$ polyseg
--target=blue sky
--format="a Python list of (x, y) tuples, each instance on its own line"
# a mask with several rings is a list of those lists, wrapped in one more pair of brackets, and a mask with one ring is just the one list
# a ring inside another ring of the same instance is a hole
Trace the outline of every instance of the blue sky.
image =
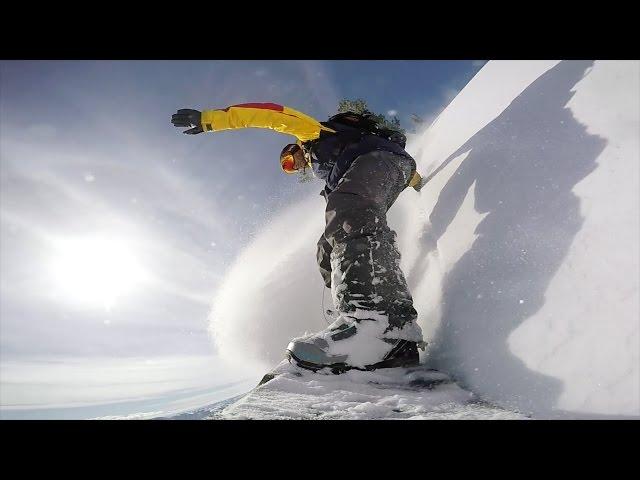
[[(376, 112), (396, 111), (404, 127), (411, 127), (411, 113), (430, 120), (482, 67), (479, 61), (7, 61), (0, 63), (0, 363), (1, 403), (4, 409), (67, 407), (174, 394), (178, 390), (228, 384), (234, 381), (232, 373), (223, 374), (206, 327), (212, 299), (233, 259), (281, 208), (291, 208), (312, 189), (322, 190), (320, 181), (303, 184), (279, 171), (278, 153), (293, 137), (256, 129), (189, 136), (171, 126), (170, 117), (178, 108), (220, 108), (244, 102), (271, 102), (284, 104), (322, 120), (333, 113), (341, 98), (364, 98)], [(161, 380), (165, 388), (133, 393), (129, 387), (149, 375), (140, 365), (157, 368), (158, 362), (166, 369), (153, 374), (156, 384)], [(107, 367), (102, 386), (121, 384), (118, 395), (102, 399), (95, 389), (86, 395), (87, 378), (99, 383)], [(176, 364), (187, 370), (193, 358), (194, 371), (208, 375), (209, 383), (196, 380), (185, 386)], [(128, 359), (135, 363), (139, 376), (118, 377)]]

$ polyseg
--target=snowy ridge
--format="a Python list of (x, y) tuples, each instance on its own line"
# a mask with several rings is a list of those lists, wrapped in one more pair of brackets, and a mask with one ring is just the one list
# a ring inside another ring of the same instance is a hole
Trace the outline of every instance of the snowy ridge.
[[(495, 405), (538, 418), (605, 418), (640, 417), (640, 341), (639, 264), (640, 224), (640, 61), (490, 61), (425, 131), (411, 140), (407, 147), (424, 175), (435, 174), (419, 194), (407, 188), (389, 212), (389, 224), (397, 232), (402, 261), (428, 347), (420, 362), (452, 376), (460, 387)], [(290, 339), (326, 327), (321, 300), (323, 285), (315, 263), (315, 242), (322, 231), (324, 202), (314, 191), (305, 203), (285, 211), (239, 256), (216, 300), (210, 324), (221, 354), (231, 360), (256, 363), (256, 379), (279, 362)], [(313, 405), (327, 404), (323, 416), (340, 414), (330, 401), (340, 402), (351, 417), (374, 418), (374, 411), (393, 416), (395, 407), (386, 410), (384, 396), (364, 379), (385, 373), (353, 373), (343, 377), (281, 376), (224, 411), (231, 417), (276, 415), (267, 399), (279, 387), (282, 391), (280, 409), (293, 408), (305, 418)], [(406, 419), (428, 414), (430, 400), (413, 398)]]

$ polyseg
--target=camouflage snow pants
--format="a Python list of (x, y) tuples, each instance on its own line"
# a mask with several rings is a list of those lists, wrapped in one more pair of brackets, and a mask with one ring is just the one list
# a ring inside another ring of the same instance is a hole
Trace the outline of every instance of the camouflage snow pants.
[(417, 316), (405, 278), (399, 266), (400, 256), (396, 242), (396, 233), (388, 227), (385, 214), (407, 185), (415, 168), (415, 160), (384, 151), (375, 151), (359, 157), (353, 162), (334, 191), (327, 195), (327, 203), (325, 216), (326, 224), (325, 231), (318, 241), (317, 260), (326, 286), (331, 288), (335, 306), (340, 313), (348, 313), (357, 309), (374, 311), (387, 315), (391, 326), (400, 327), (407, 321), (414, 320)]

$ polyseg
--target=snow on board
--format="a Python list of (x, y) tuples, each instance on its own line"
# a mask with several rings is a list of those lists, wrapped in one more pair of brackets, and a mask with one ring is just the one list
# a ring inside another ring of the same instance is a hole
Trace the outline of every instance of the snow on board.
[(370, 371), (352, 370), (339, 375), (302, 369), (284, 360), (264, 378), (258, 386), (238, 400), (222, 409), (213, 410), (207, 419), (313, 419), (324, 420), (341, 419), (362, 420), (385, 419), (528, 419), (524, 415), (499, 408), (483, 401), (474, 394), (462, 388), (444, 373), (421, 366), (409, 368), (393, 368)]

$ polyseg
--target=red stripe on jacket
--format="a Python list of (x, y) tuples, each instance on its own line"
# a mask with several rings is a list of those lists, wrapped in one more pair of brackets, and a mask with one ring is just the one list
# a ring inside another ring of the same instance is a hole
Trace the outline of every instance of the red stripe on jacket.
[(221, 110), (227, 112), (230, 108), (235, 107), (248, 108), (265, 109), (283, 112), (284, 106), (278, 104), (270, 103), (248, 103), (244, 104), (233, 105)]

